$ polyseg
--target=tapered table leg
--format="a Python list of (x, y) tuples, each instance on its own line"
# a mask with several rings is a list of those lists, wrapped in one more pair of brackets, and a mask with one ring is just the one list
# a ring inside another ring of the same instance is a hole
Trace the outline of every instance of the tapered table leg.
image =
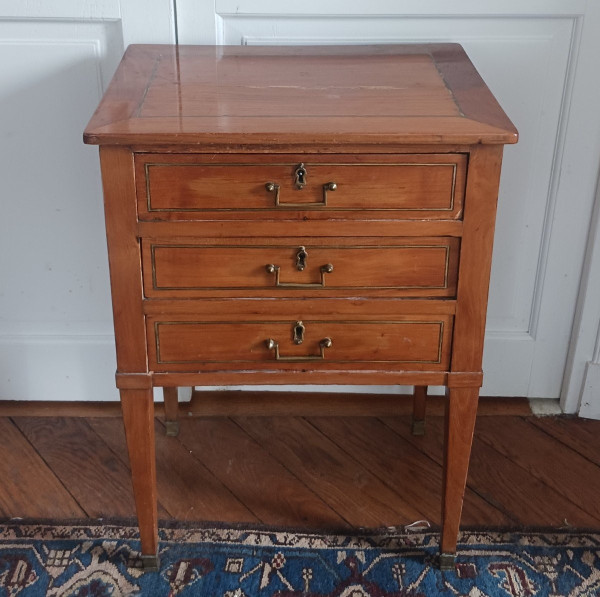
[(427, 396), (427, 386), (415, 386), (414, 390), (413, 399), (412, 433), (414, 435), (424, 435), (425, 431), (426, 400)]
[(178, 389), (175, 387), (163, 387), (163, 393), (165, 414), (166, 434), (168, 436), (177, 436), (179, 432), (178, 409)]
[(456, 552), (457, 541), (467, 476), (476, 417), (479, 389), (475, 388), (447, 388), (445, 426), (444, 475), (442, 509), (442, 528), (440, 554), (440, 568), (445, 569), (453, 569)]
[(120, 395), (131, 470), (134, 496), (139, 527), (142, 552), (143, 567), (149, 570), (158, 569), (158, 527), (157, 504), (153, 393), (151, 389), (120, 389)]

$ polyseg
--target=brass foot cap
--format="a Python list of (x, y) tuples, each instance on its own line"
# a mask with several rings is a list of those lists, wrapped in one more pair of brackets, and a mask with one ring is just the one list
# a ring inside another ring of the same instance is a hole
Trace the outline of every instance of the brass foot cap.
[(425, 420), (413, 420), (412, 425), (412, 434), (417, 436), (421, 436), (425, 435)]
[(174, 437), (178, 436), (179, 432), (179, 422), (177, 421), (167, 421), (165, 422), (166, 428), (166, 436)]
[(449, 571), (455, 570), (455, 566), (456, 554), (450, 553), (441, 553), (439, 557), (439, 564), (440, 570), (444, 570)]
[(159, 571), (159, 559), (158, 554), (154, 555), (150, 555), (142, 554), (141, 556), (142, 566), (144, 570), (148, 572), (153, 571)]

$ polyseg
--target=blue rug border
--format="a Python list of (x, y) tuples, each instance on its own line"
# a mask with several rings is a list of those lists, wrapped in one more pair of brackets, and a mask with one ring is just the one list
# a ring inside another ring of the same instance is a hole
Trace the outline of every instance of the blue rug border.
[[(567, 594), (566, 590), (592, 581), (591, 590), (600, 590), (600, 580), (594, 573), (600, 563), (600, 529), (575, 529), (571, 527), (474, 527), (461, 529), (456, 564), (452, 572), (438, 569), (439, 532), (437, 528), (414, 528), (396, 527), (323, 529), (276, 526), (253, 523), (231, 523), (206, 521), (161, 520), (159, 529), (161, 568), (154, 572), (144, 572), (140, 556), (139, 533), (136, 518), (34, 519), (12, 517), (0, 520), (0, 547), (14, 550), (4, 560), (0, 583), (24, 589), (23, 595), (41, 596), (34, 586), (37, 578), (44, 578), (42, 590), (63, 591), (73, 587), (103, 596), (112, 587), (133, 595), (206, 595), (280, 597), (337, 597), (347, 588), (363, 588), (376, 597), (413, 597), (469, 595), (473, 586), (492, 597), (504, 594), (505, 583), (517, 583), (525, 596), (536, 587), (543, 589), (540, 595)], [(34, 553), (34, 558), (20, 555)]]
[[(354, 540), (364, 548), (384, 548), (399, 547), (397, 542), (405, 540), (414, 547), (418, 540), (428, 536), (435, 542), (439, 537), (440, 528), (436, 526), (408, 529), (404, 526), (350, 528), (346, 527), (320, 527), (269, 525), (260, 523), (244, 522), (233, 523), (220, 521), (187, 521), (167, 519), (159, 521), (159, 543), (194, 542), (194, 534), (197, 541), (219, 541), (218, 537), (198, 537), (204, 533), (230, 531), (234, 534), (252, 533), (267, 536), (288, 535), (302, 537), (309, 540), (332, 539), (328, 546), (333, 549), (337, 543), (340, 548), (348, 548), (348, 539)], [(79, 540), (83, 538), (70, 537), (63, 532), (68, 528), (77, 527), (81, 529), (89, 528), (98, 538), (119, 539), (130, 541), (139, 541), (137, 519), (133, 517), (87, 518), (59, 519), (53, 518), (0, 518), (0, 535), (6, 530), (24, 527), (43, 529), (48, 535), (43, 540)], [(515, 543), (521, 535), (535, 535), (541, 537), (553, 537), (552, 545), (557, 546), (567, 538), (573, 536), (586, 537), (600, 548), (600, 528), (561, 526), (465, 526), (460, 529), (458, 547), (469, 544), (468, 536), (472, 540), (479, 535), (498, 535), (498, 543)], [(226, 543), (238, 541), (238, 537), (233, 537)], [(22, 538), (34, 539), (25, 533)]]
[[(211, 528), (229, 528), (239, 530), (253, 530), (296, 533), (320, 535), (325, 534), (342, 534), (372, 535), (387, 532), (400, 532), (412, 523), (387, 526), (371, 527), (359, 527), (325, 526), (321, 527), (294, 525), (276, 525), (257, 522), (235, 522), (204, 520), (159, 519), (158, 523), (159, 529)], [(0, 525), (80, 526), (115, 526), (138, 527), (137, 517), (106, 517), (86, 518), (0, 517)], [(597, 527), (581, 527), (568, 525), (558, 526), (532, 525), (461, 525), (460, 532), (537, 533), (560, 533), (565, 532), (596, 534), (600, 534), (600, 523)], [(441, 526), (432, 523), (427, 527), (418, 527), (418, 532), (440, 532)], [(424, 520), (418, 522), (428, 522)]]

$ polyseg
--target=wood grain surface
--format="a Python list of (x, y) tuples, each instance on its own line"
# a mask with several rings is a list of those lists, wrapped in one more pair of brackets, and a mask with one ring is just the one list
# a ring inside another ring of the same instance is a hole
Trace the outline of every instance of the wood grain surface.
[[(150, 366), (155, 371), (201, 371), (205, 364), (220, 364), (220, 369), (239, 369), (244, 364), (255, 367), (261, 364), (281, 369), (306, 366), (309, 361), (311, 368), (342, 366), (360, 368), (364, 363), (395, 364), (409, 370), (448, 370), (452, 321), (447, 317), (422, 315), (414, 318), (408, 317), (385, 321), (319, 320), (305, 318), (296, 320), (268, 321), (255, 320), (231, 322), (210, 322), (194, 321), (193, 314), (190, 321), (148, 319), (149, 351)], [(301, 325), (305, 330), (302, 343), (293, 342), (293, 330)], [(279, 352), (268, 346), (269, 338), (278, 343)], [(331, 346), (322, 350), (320, 346), (325, 339), (331, 340)]]
[[(0, 460), (0, 517), (7, 517), (75, 518), (85, 516), (86, 512), (79, 504), (76, 498), (65, 490), (60, 478), (47, 460), (40, 457), (38, 449), (12, 420), (4, 417), (0, 419), (0, 443), (3, 456)], [(43, 444), (40, 449), (44, 452), (44, 446), (49, 444)]]
[[(355, 241), (355, 245), (319, 242), (311, 244), (302, 238), (304, 244), (284, 245), (278, 240), (255, 238), (253, 244), (246, 245), (231, 241), (206, 245), (173, 242), (168, 239), (142, 244), (145, 296), (161, 298), (186, 297), (200, 297), (211, 291), (243, 290), (248, 294), (260, 296), (257, 291), (266, 290), (272, 295), (273, 288), (285, 295), (309, 292), (313, 296), (357, 293), (366, 291), (374, 295), (383, 290), (389, 295), (416, 297), (453, 297), (456, 293), (456, 274), (458, 262), (458, 239), (443, 237), (395, 239), (373, 246)], [(301, 269), (298, 269), (298, 253), (305, 255)], [(277, 267), (278, 271), (268, 271), (269, 264)]]
[[(179, 442), (165, 435), (165, 428), (157, 421), (155, 425), (157, 468), (157, 488), (158, 500), (168, 517), (180, 520), (219, 520), (227, 522), (243, 521), (259, 521), (256, 517), (185, 447)], [(128, 466), (127, 448), (122, 423), (119, 419), (107, 418), (88, 419), (90, 426), (111, 448), (124, 464)]]
[[(130, 471), (99, 436), (91, 432), (88, 424), (84, 419), (70, 418), (50, 418), (20, 417), (13, 419), (20, 430), (37, 452), (44, 454), (44, 459), (52, 469), (62, 484), (70, 486), (72, 495), (85, 513), (92, 517), (121, 516), (131, 516), (135, 514), (135, 508), (131, 490)], [(163, 509), (162, 516), (167, 513)]]
[[(159, 513), (162, 519), (252, 521), (317, 529), (342, 527), (345, 518), (354, 520), (359, 528), (367, 525), (368, 494), (359, 501), (347, 501), (337, 515), (327, 495), (319, 498), (306, 474), (297, 470), (306, 468), (302, 459), (289, 460), (287, 468), (280, 462), (276, 446), (294, 432), (291, 442), (300, 446), (305, 439), (305, 425), (275, 424), (270, 426), (283, 432), (276, 438), (265, 436), (264, 443), (255, 442), (241, 427), (225, 417), (199, 418), (185, 413), (181, 438), (166, 438), (161, 427), (156, 427)], [(600, 477), (600, 466), (587, 458), (583, 444), (578, 452), (582, 426), (593, 436), (600, 437), (600, 422), (566, 417), (537, 418), (521, 414), (507, 415), (515, 407), (497, 399), (491, 409), (484, 401), (476, 427), (462, 521), (466, 526), (506, 526), (517, 529), (526, 526), (600, 528), (600, 520), (589, 511), (596, 502), (587, 485)], [(19, 417), (17, 427), (7, 416), (0, 417), (0, 449), (4, 455), (1, 465), (0, 506), (3, 517), (61, 518), (95, 517), (108, 508), (112, 514), (133, 515), (133, 499), (126, 465), (125, 438), (120, 416), (96, 418), (54, 417), (46, 415), (40, 418)], [(392, 493), (386, 526), (410, 523), (417, 519), (401, 519), (397, 513), (408, 504), (434, 524), (439, 524), (439, 499), (441, 490), (443, 446), (443, 421), (435, 401), (430, 409), (426, 436), (414, 437), (411, 432), (410, 399), (399, 406), (406, 415), (395, 417), (311, 417), (302, 420), (327, 439), (320, 447), (334, 446), (332, 457), (313, 461), (315, 482), (326, 476), (340, 449), (355, 462), (356, 469), (377, 477)], [(498, 436), (510, 438), (525, 433), (529, 452), (535, 456), (535, 475), (514, 455), (487, 442), (490, 426)], [(345, 483), (355, 484), (352, 476), (338, 476), (338, 492), (345, 492)], [(571, 497), (566, 497), (551, 485), (570, 484)], [(566, 477), (563, 466), (554, 465), (567, 461), (572, 472)], [(561, 428), (560, 440), (548, 431)], [(216, 488), (227, 487), (228, 496)], [(250, 513), (251, 506), (260, 516)]]
[(333, 527), (346, 526), (345, 519), (317, 495), (315, 489), (309, 487), (254, 440), (246, 431), (242, 431), (238, 424), (227, 418), (187, 420), (181, 421), (180, 441), (193, 453), (204, 462), (215, 477), (243, 502), (253, 515), (263, 522), (280, 525), (300, 525)]
[[(344, 518), (352, 527), (362, 523), (372, 527), (384, 526), (389, 520), (415, 520), (421, 518), (422, 514), (416, 506), (401, 499), (394, 499), (392, 490), (371, 472), (368, 467), (363, 467), (330, 439), (319, 432), (306, 421), (299, 419), (261, 418), (235, 419), (239, 425), (288, 469), (292, 469), (302, 482), (312, 487), (315, 492), (338, 512), (343, 513)], [(351, 517), (356, 513), (360, 517)]]
[[(524, 421), (505, 427), (501, 419), (493, 426), (485, 420), (481, 420), (478, 425), (480, 438), (516, 463), (534, 478), (543, 482), (565, 498), (578, 505), (600, 521), (600, 502), (596, 497), (600, 491), (600, 476), (597, 472), (597, 466), (592, 462), (572, 449), (564, 450), (557, 454), (553, 453), (554, 441), (539, 428)], [(551, 468), (538, 466), (543, 459), (551, 463)], [(582, 476), (587, 480), (582, 487), (576, 478)]]
[[(136, 155), (136, 182), (140, 220), (198, 219), (212, 212), (225, 212), (233, 210), (246, 217), (283, 217), (290, 208), (329, 213), (341, 212), (347, 214), (357, 210), (371, 212), (379, 219), (397, 217), (408, 219), (456, 219), (461, 213), (466, 173), (466, 156), (462, 154), (429, 154), (361, 156), (284, 155), (254, 156), (251, 164), (247, 155), (232, 156), (164, 154)], [(301, 167), (305, 170), (304, 186), (297, 188), (295, 172)], [(267, 182), (278, 186), (278, 192), (267, 190)], [(324, 190), (335, 182), (335, 190)]]
[[(485, 441), (486, 417), (480, 417), (477, 422), (467, 485), (485, 500), (510, 517), (518, 525), (562, 527), (570, 525), (581, 528), (598, 528), (600, 520), (587, 510), (587, 506), (580, 500), (571, 500), (538, 477), (555, 475), (557, 481), (561, 479), (554, 468), (552, 460), (547, 458), (537, 460), (539, 475), (534, 475), (498, 449), (494, 444)], [(427, 434), (421, 437), (414, 437), (401, 419), (385, 418), (384, 423), (441, 466), (443, 460), (443, 420), (439, 417), (429, 417), (427, 424)], [(535, 421), (535, 417), (491, 416), (493, 426), (503, 434), (511, 434), (516, 429), (522, 429), (522, 421)], [(551, 441), (553, 453), (565, 455), (570, 452), (566, 447), (546, 436), (536, 435), (526, 437), (530, 443), (530, 450), (537, 451), (540, 442)], [(579, 471), (579, 465), (587, 466), (579, 459), (573, 459), (573, 471)], [(575, 487), (579, 492), (586, 483), (581, 476)], [(463, 517), (469, 517), (469, 502), (466, 498)], [(576, 436), (576, 425), (569, 426), (571, 436)], [(594, 476), (598, 477), (600, 469), (596, 469)]]
[(134, 143), (188, 143), (210, 145), (289, 143), (308, 145), (347, 143), (512, 143), (517, 141), (516, 131), (458, 44), (407, 45), (276, 47), (228, 46), (214, 47), (130, 46), (117, 74), (85, 132), (84, 138), (87, 143), (129, 144)]
[[(440, 516), (440, 496), (442, 485), (442, 475), (439, 467), (432, 467), (430, 459), (416, 447), (396, 433), (382, 422), (373, 418), (362, 419), (349, 417), (341, 418), (324, 417), (320, 418), (310, 417), (310, 423), (326, 436), (351, 455), (361, 455), (361, 464), (382, 480), (409, 503), (416, 505), (422, 518), (439, 524)], [(464, 525), (475, 524), (475, 520), (488, 519), (491, 525), (507, 525), (513, 522), (507, 515), (488, 503), (475, 492), (468, 490), (465, 499), (465, 507), (468, 511), (463, 520)]]

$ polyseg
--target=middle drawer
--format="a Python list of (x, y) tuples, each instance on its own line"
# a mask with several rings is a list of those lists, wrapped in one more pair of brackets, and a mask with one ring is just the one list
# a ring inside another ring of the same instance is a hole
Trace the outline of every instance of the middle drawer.
[(386, 294), (408, 297), (454, 297), (456, 293), (459, 239), (450, 237), (424, 238), (361, 239), (360, 243), (346, 239), (331, 239), (312, 242), (304, 241), (268, 243), (266, 238), (250, 244), (222, 241), (217, 244), (197, 241), (142, 240), (144, 289), (147, 298), (191, 298), (240, 291), (245, 295), (255, 292), (259, 295), (297, 296), (298, 292), (333, 295), (351, 292)]

